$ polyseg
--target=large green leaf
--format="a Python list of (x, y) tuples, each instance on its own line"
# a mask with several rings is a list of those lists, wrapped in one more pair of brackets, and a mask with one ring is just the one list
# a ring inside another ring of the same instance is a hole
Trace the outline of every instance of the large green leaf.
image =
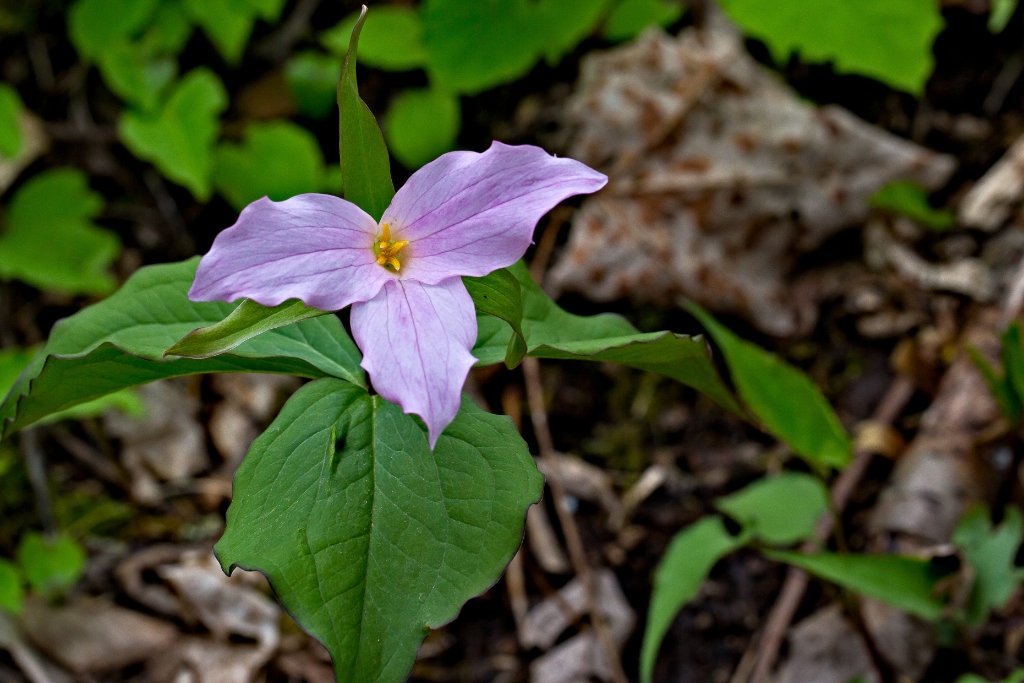
[(824, 553), (806, 554), (793, 552), (767, 551), (766, 556), (799, 567), (819, 577), (861, 594), (878, 599), (893, 606), (926, 619), (933, 620), (941, 618), (946, 606), (938, 593), (937, 583), (943, 577), (930, 561), (920, 558), (888, 554), (869, 555), (840, 553)]
[(1, 436), (29, 425), (52, 414), (124, 388), (164, 378), (199, 373), (244, 371), (286, 373), (310, 378), (334, 376), (365, 386), (365, 377), (359, 365), (360, 354), (335, 315), (325, 315), (265, 332), (214, 358), (167, 360), (162, 354), (190, 331), (222, 321), (238, 305), (219, 302), (192, 303), (187, 297), (199, 258), (178, 263), (146, 267), (136, 272), (115, 295), (57, 323), (44, 350), (23, 373), (0, 407)]
[(340, 133), (339, 142), (344, 193), (344, 197), (358, 206), (379, 221), (395, 193), (390, 170), (390, 160), (383, 136), (372, 113), (359, 96), (356, 78), (356, 51), (366, 11), (364, 6), (363, 13), (352, 30), (350, 43), (337, 93)]
[[(391, 71), (405, 71), (420, 68), (426, 64), (427, 56), (423, 38), (423, 27), (418, 11), (412, 7), (376, 5), (368, 14), (359, 39), (358, 61), (368, 66)], [(355, 11), (334, 27), (321, 34), (320, 39), (325, 47), (340, 56), (347, 54), (352, 32), (360, 13)]]
[(641, 654), (640, 672), (643, 683), (650, 683), (655, 661), (662, 641), (679, 610), (694, 597), (708, 574), (719, 559), (738, 548), (745, 542), (744, 538), (731, 536), (720, 518), (712, 516), (702, 519), (677, 534), (669, 546), (656, 572)]
[(88, 176), (80, 170), (64, 168), (46, 171), (34, 177), (17, 191), (9, 207), (6, 227), (0, 236), (0, 278), (21, 280), (38, 288), (73, 293), (105, 294), (113, 290), (115, 283), (107, 269), (120, 251), (120, 241), (114, 232), (96, 226), (91, 219), (101, 212), (103, 205), (102, 197), (88, 188)]
[(953, 535), (953, 543), (960, 547), (974, 571), (974, 580), (967, 608), (968, 621), (975, 627), (981, 626), (987, 619), (991, 610), (1001, 608), (1013, 594), (1024, 578), (1024, 570), (1016, 566), (1015, 559), (1024, 537), (1024, 521), (1017, 507), (1008, 506), (1002, 523), (994, 529), (987, 509), (982, 505), (977, 505), (968, 511), (960, 521)]
[(739, 522), (747, 532), (767, 543), (782, 545), (789, 545), (812, 537), (818, 522), (828, 509), (828, 493), (823, 483), (815, 477), (803, 473), (787, 472), (759, 480), (739, 491), (714, 501), (716, 508)]
[(477, 313), (493, 316), (509, 324), (511, 332), (504, 359), (507, 367), (512, 368), (517, 366), (527, 351), (525, 338), (522, 331), (523, 311), (521, 289), (519, 282), (509, 270), (502, 268), (482, 277), (464, 277), (463, 281), (473, 300)]
[(689, 302), (686, 307), (703, 325), (722, 351), (740, 396), (753, 414), (757, 416), (767, 431), (788, 445), (799, 455), (817, 468), (844, 467), (851, 457), (851, 442), (833, 410), (820, 391), (806, 375), (765, 350), (738, 337), (698, 306)]
[(308, 129), (288, 121), (276, 121), (249, 125), (245, 132), (243, 144), (222, 143), (216, 150), (213, 182), (218, 191), (239, 211), (252, 202), (265, 196), (277, 202), (299, 194), (329, 190), (329, 177), (317, 139)]
[(944, 25), (936, 0), (860, 0), (856, 2), (807, 2), (803, 0), (722, 0), (721, 6), (748, 34), (765, 41), (777, 60), (785, 63), (793, 52), (810, 61), (832, 61), (837, 71), (866, 75), (913, 94), (921, 94), (933, 67), (932, 42)]
[[(640, 333), (622, 317), (611, 314), (580, 316), (569, 313), (555, 304), (533, 280), (526, 266), (521, 261), (508, 269), (519, 280), (522, 290), (523, 312), (523, 331), (530, 356), (541, 358), (611, 362), (668, 376), (700, 391), (721, 405), (735, 412), (741, 412), (727, 387), (722, 382), (710, 358), (704, 341), (700, 338), (666, 332)], [(478, 340), (472, 352), (481, 366), (504, 360), (513, 332), (506, 322), (489, 315), (480, 315), (478, 319)]]
[(351, 384), (330, 378), (305, 385), (290, 399), (272, 425), (254, 443), (236, 475), (226, 531), (215, 549), (225, 569), (236, 566), (263, 571), (290, 615), (331, 650), (338, 680), (365, 683), (401, 682), (406, 678), (428, 628), (437, 628), (454, 618), (464, 602), (494, 584), (520, 544), (525, 508), (539, 499), (543, 482), (526, 447), (508, 418), (487, 414), (465, 399), (459, 414), (430, 451), (424, 426), (395, 406)]
[(416, 169), (454, 148), (461, 124), (460, 99), (450, 92), (435, 88), (405, 90), (394, 98), (385, 116), (384, 126), (387, 142), (392, 154), (407, 168)]
[(213, 146), (219, 130), (218, 116), (228, 106), (227, 94), (219, 78), (206, 68), (201, 67), (191, 71), (182, 78), (161, 111), (153, 114), (126, 112), (119, 121), (119, 135), (126, 146), (139, 158), (151, 162), (168, 178), (188, 188), (198, 200), (207, 201), (211, 194), (211, 176), (213, 168)]

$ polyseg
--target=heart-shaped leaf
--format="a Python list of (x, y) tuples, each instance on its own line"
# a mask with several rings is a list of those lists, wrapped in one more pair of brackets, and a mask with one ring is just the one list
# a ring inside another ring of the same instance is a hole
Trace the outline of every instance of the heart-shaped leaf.
[(304, 386), (291, 398), (267, 431), (256, 440), (236, 475), (225, 533), (215, 549), (225, 569), (236, 566), (263, 571), (288, 612), (331, 651), (338, 680), (380, 683), (404, 681), (428, 628), (437, 628), (454, 618), (465, 601), (490, 587), (498, 578), (520, 543), (526, 507), (539, 499), (543, 480), (510, 419), (485, 413), (465, 398), (460, 413), (431, 450), (422, 424), (385, 400), (347, 382), (324, 378)]
[(116, 234), (93, 224), (92, 220), (103, 208), (103, 198), (89, 189), (87, 176), (78, 169), (53, 169), (37, 175), (19, 189), (12, 200), (8, 211), (6, 227), (0, 235), (0, 278), (17, 279), (39, 288), (74, 293), (105, 294), (114, 289), (115, 282), (107, 270), (120, 251), (120, 242)]
[(125, 113), (119, 123), (119, 135), (126, 146), (139, 158), (151, 162), (169, 179), (186, 187), (201, 201), (207, 201), (211, 194), (211, 176), (213, 168), (213, 146), (219, 130), (218, 116), (228, 105), (228, 96), (220, 80), (213, 72), (201, 67), (193, 70), (183, 77), (161, 110), (153, 114)]
[(299, 194), (321, 192), (329, 189), (330, 180), (317, 139), (309, 130), (291, 122), (278, 121), (252, 124), (246, 129), (243, 144), (239, 145), (228, 143), (221, 144), (216, 151), (213, 181), (218, 191), (225, 196), (235, 209), (240, 211), (248, 204), (264, 196), (278, 202)]

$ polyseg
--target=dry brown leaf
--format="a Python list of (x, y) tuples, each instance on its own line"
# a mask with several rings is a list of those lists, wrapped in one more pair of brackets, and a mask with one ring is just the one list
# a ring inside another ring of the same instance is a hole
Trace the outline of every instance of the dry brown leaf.
[(178, 630), (168, 622), (116, 605), (104, 598), (80, 596), (59, 607), (52, 607), (42, 599), (34, 598), (26, 601), (21, 623), (27, 635), (35, 645), (68, 670), (81, 674), (115, 670), (144, 661), (169, 647), (178, 637)]
[(606, 191), (585, 200), (574, 219), (567, 249), (547, 280), (553, 291), (575, 290), (601, 302), (625, 297), (666, 303), (683, 294), (714, 310), (742, 313), (765, 332), (789, 336), (809, 329), (817, 316), (814, 298), (791, 287), (787, 276), (799, 254), (815, 249), (836, 232), (865, 220), (870, 212), (865, 200), (885, 183), (906, 178), (933, 189), (944, 184), (956, 165), (952, 157), (936, 154), (861, 121), (839, 106), (814, 107), (745, 53), (739, 35), (721, 22), (705, 29), (685, 29), (676, 39), (651, 29), (633, 43), (604, 52), (590, 53), (582, 63), (580, 80), (564, 111), (565, 124), (570, 131), (569, 155), (607, 171), (612, 178)]

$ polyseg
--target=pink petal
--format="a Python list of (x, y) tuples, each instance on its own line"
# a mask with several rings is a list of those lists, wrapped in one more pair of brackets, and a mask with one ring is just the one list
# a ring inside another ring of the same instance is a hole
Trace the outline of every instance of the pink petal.
[(410, 242), (403, 254), (401, 277), (434, 284), (453, 275), (481, 276), (516, 262), (531, 244), (533, 232), (540, 218), (567, 197), (596, 191), (605, 185), (607, 177), (572, 159), (555, 158), (536, 146), (511, 146), (496, 142), (484, 153), (454, 152), (446, 154), (418, 170), (397, 193), (381, 219), (391, 227), (393, 238)]
[(310, 306), (324, 310), (337, 310), (357, 301), (366, 301), (376, 296), (383, 284), (396, 276), (376, 264), (372, 248), (378, 228), (374, 220), (354, 204), (334, 196), (319, 194), (303, 194), (281, 202), (274, 202), (265, 197), (252, 203), (243, 210), (235, 224), (218, 234), (209, 252), (202, 259), (188, 297), (195, 301), (232, 301), (245, 297), (271, 307), (295, 297)]
[(470, 351), (476, 339), (477, 325), (473, 302), (461, 279), (454, 276), (433, 286), (406, 279), (388, 281), (377, 296), (369, 301), (352, 305), (351, 326), (354, 339), (363, 353), (362, 367), (366, 370), (376, 391), (386, 399), (401, 406), (404, 412), (418, 414), (426, 422), (431, 449), (444, 429), (453, 421), (460, 407), (461, 391), (470, 368), (476, 362)]

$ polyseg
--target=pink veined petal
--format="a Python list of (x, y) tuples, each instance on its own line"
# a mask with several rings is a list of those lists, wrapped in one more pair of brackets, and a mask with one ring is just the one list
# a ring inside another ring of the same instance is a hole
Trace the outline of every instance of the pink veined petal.
[(597, 191), (607, 183), (607, 177), (572, 159), (557, 158), (534, 146), (511, 146), (496, 142), (484, 153), (454, 152), (446, 154), (418, 170), (396, 194), (381, 220), (391, 227), (394, 238), (410, 242), (403, 254), (402, 278), (434, 284), (454, 275), (483, 276), (499, 268), (510, 266), (522, 257), (530, 244), (536, 224), (543, 215), (567, 197)]
[(353, 336), (363, 354), (362, 366), (368, 373), (375, 390), (386, 399), (399, 405), (405, 412), (419, 415), (427, 425), (431, 450), (444, 429), (454, 420), (460, 407), (462, 389), (467, 375), (475, 360), (470, 351), (476, 340), (477, 326), (473, 302), (461, 279), (455, 276), (432, 286), (409, 280), (389, 280), (373, 300), (352, 305), (351, 324)]
[(208, 252), (201, 260), (188, 298), (195, 301), (232, 301), (245, 297), (270, 307), (295, 297), (310, 306), (324, 310), (338, 310), (354, 302), (370, 300), (377, 294), (384, 283), (396, 276), (376, 264), (372, 249), (378, 228), (372, 217), (350, 202), (330, 195), (303, 194), (281, 202), (274, 202), (265, 197), (250, 204), (241, 213), (236, 223), (219, 234)]

